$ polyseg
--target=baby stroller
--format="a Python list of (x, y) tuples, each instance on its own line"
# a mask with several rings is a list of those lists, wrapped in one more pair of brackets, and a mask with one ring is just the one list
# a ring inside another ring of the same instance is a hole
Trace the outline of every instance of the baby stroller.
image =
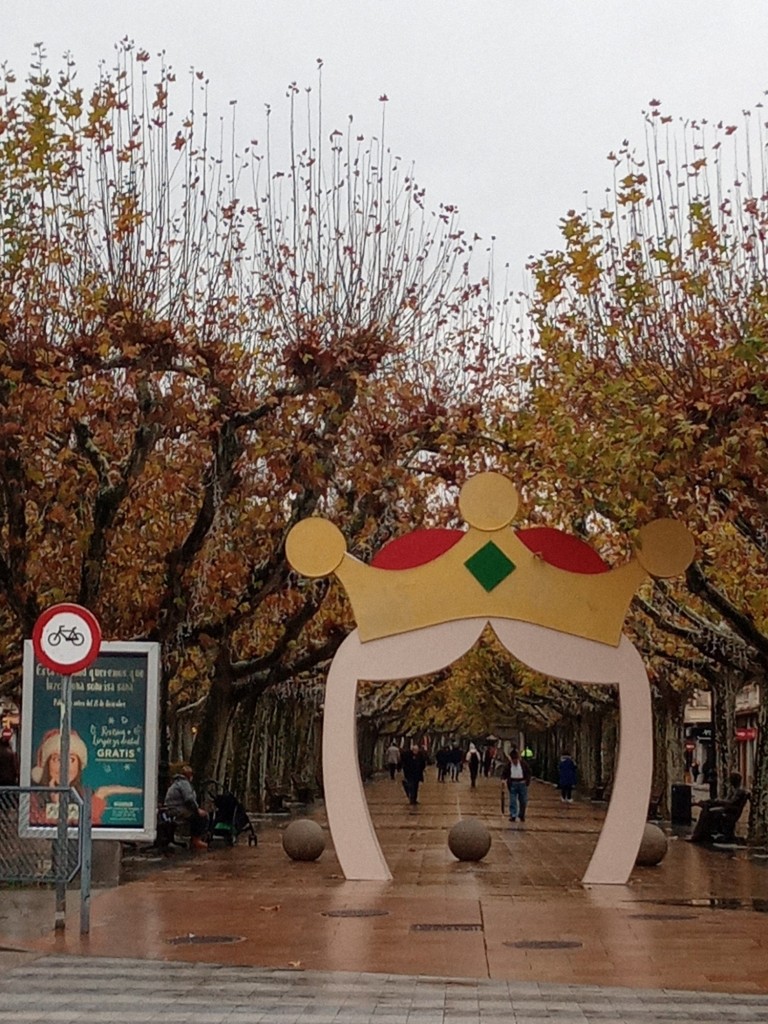
[(244, 833), (248, 833), (248, 846), (257, 846), (258, 838), (245, 808), (230, 791), (221, 786), (214, 780), (210, 780), (206, 785), (206, 790), (213, 804), (210, 826), (210, 838), (209, 843), (222, 842), (229, 846), (234, 846), (239, 836)]

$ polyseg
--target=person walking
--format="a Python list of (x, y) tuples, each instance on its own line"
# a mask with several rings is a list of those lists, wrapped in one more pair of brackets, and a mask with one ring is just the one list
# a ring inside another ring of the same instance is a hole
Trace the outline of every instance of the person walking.
[(401, 764), (401, 754), (400, 749), (393, 739), (385, 754), (385, 763), (390, 775), (390, 779), (394, 780), (397, 771)]
[(462, 768), (463, 756), (460, 748), (458, 744), (454, 744), (451, 749), (449, 759), (449, 764), (451, 781), (458, 782)]
[(403, 775), (403, 787), (411, 805), (416, 805), (418, 801), (418, 792), (420, 783), (424, 781), (424, 772), (426, 765), (426, 757), (423, 750), (414, 742), (409, 749), (403, 752), (401, 760)]
[(568, 751), (564, 751), (560, 759), (558, 766), (558, 786), (560, 790), (562, 802), (572, 803), (572, 797), (573, 787), (576, 785), (578, 772), (576, 764)]
[(449, 770), (450, 756), (450, 748), (446, 745), (442, 745), (438, 750), (435, 756), (437, 771), (437, 781), (443, 783)]
[(0, 736), (0, 786), (14, 787), (18, 785), (19, 777), (19, 760), (11, 745), (12, 734), (11, 730), (4, 730)]
[(468, 751), (465, 758), (470, 774), (470, 785), (472, 789), (476, 788), (476, 783), (481, 761), (480, 760), (480, 755), (474, 743), (470, 743)]
[(519, 818), (521, 822), (525, 822), (528, 802), (528, 788), (531, 778), (531, 772), (527, 762), (520, 757), (520, 753), (515, 747), (510, 752), (509, 759), (502, 772), (502, 785), (507, 787), (509, 799), (509, 820), (513, 822)]

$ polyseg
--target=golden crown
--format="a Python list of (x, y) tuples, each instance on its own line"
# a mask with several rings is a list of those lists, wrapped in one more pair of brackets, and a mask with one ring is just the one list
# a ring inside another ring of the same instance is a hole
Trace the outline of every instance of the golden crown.
[(519, 502), (513, 482), (499, 473), (484, 473), (467, 480), (461, 491), (458, 504), (468, 530), (418, 530), (385, 546), (369, 566), (349, 554), (341, 531), (326, 519), (310, 518), (297, 523), (287, 536), (286, 551), (290, 565), (305, 576), (316, 578), (335, 573), (348, 592), (362, 642), (393, 635), (440, 623), (475, 617), (516, 619), (611, 645), (618, 646), (626, 613), (637, 589), (650, 576), (665, 578), (682, 573), (694, 558), (694, 540), (684, 524), (671, 519), (658, 519), (640, 529), (634, 559), (612, 570), (591, 547), (573, 536), (548, 528), (510, 529)]

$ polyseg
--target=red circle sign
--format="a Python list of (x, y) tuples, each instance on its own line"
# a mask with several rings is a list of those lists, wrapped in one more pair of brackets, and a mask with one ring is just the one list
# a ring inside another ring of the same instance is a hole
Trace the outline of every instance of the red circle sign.
[(74, 674), (92, 663), (98, 655), (101, 643), (101, 630), (98, 620), (89, 610), (76, 604), (60, 603), (49, 608), (39, 616), (34, 626), (32, 639), (35, 656), (41, 664), (64, 675)]

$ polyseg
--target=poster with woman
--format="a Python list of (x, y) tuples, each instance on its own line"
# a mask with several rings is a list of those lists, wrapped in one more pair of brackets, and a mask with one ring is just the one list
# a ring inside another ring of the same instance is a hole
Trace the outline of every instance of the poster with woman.
[[(86, 786), (92, 791), (93, 838), (151, 839), (155, 832), (157, 756), (157, 688), (159, 665), (159, 646), (155, 643), (103, 643), (96, 661), (71, 676), (72, 702), (69, 765), (69, 785), (82, 795)], [(23, 707), (21, 739), (21, 786), (57, 787), (64, 782), (61, 761), (61, 675), (38, 662), (28, 641), (25, 648)], [(55, 828), (59, 819), (58, 793), (41, 790), (29, 796), (29, 828)], [(75, 825), (80, 810), (74, 801), (69, 807), (70, 823)]]

